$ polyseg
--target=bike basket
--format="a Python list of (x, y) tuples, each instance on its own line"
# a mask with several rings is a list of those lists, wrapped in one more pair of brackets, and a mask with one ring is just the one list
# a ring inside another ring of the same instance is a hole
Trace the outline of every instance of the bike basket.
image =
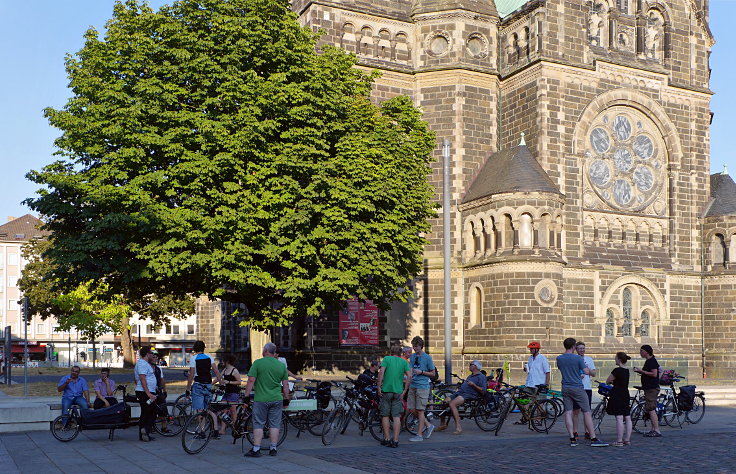
[(600, 383), (598, 387), (598, 393), (603, 396), (609, 396), (613, 388), (613, 386), (608, 384), (602, 383)]

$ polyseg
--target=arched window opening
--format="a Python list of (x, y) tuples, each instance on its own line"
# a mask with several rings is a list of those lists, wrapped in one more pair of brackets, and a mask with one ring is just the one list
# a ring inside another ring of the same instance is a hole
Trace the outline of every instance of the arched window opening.
[(631, 291), (628, 287), (623, 290), (623, 302), (622, 306), (623, 314), (623, 324), (621, 329), (621, 333), (624, 337), (628, 336), (632, 336), (632, 296)]
[(531, 215), (527, 214), (522, 214), (520, 218), (519, 243), (520, 247), (527, 248), (531, 248), (533, 244), (533, 232), (532, 219)]
[(550, 221), (550, 214), (544, 214), (541, 218), (538, 231), (539, 245), (540, 248), (546, 248), (550, 247), (549, 237)]
[(487, 233), (488, 225), (486, 219), (480, 219), (480, 234), (479, 250), (482, 254), (486, 252), (488, 248), (488, 231)]
[(487, 241), (486, 242), (486, 252), (490, 252), (495, 251), (496, 247), (496, 231), (495, 222), (492, 217), (487, 219), (486, 226), (486, 233), (485, 231)]
[(470, 316), (469, 327), (471, 328), (478, 325), (482, 323), (482, 306), (483, 300), (481, 287), (475, 286), (471, 288), (470, 301)]
[(512, 220), (509, 214), (504, 215), (503, 240), (502, 244), (503, 248), (513, 248), (513, 234), (514, 232), (513, 227)]
[(640, 336), (644, 337), (648, 337), (650, 334), (650, 318), (648, 310), (644, 310), (641, 315)]
[(726, 252), (725, 240), (722, 234), (717, 234), (713, 236), (712, 247), (712, 259), (713, 265), (724, 265), (725, 261), (724, 259)]
[(616, 328), (615, 321), (613, 311), (609, 308), (606, 313), (605, 336), (610, 337), (615, 336), (615, 326)]

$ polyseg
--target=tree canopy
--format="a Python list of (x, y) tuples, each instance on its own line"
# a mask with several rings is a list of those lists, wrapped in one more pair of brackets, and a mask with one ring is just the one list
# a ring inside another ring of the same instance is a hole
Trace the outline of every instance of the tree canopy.
[(46, 217), (55, 242), (43, 253), (58, 263), (52, 276), (67, 285), (103, 279), (112, 293), (139, 300), (147, 295), (202, 295), (247, 304), (251, 326), (264, 327), (285, 324), (296, 316), (313, 315), (354, 295), (372, 299), (382, 306), (409, 295), (407, 282), (421, 271), (421, 256), (433, 209), (433, 190), (427, 181), (435, 138), (408, 97), (400, 96), (375, 105), (369, 98), (374, 76), (357, 69), (355, 56), (326, 45), (317, 52), (318, 34), (300, 26), (287, 0), (180, 0), (155, 12), (145, 4), (131, 0), (117, 3), (104, 35), (90, 28), (82, 49), (66, 61), (72, 96), (63, 109), (45, 109), (46, 118), (63, 133), (56, 141), (59, 160), (27, 176), (45, 188), (26, 203)]

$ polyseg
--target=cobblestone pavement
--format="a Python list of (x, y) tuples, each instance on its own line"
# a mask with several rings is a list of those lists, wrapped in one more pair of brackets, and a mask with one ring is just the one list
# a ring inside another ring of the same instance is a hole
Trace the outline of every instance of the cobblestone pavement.
[[(407, 434), (402, 434), (399, 449), (381, 448), (368, 433), (361, 437), (354, 426), (349, 427), (346, 435), (337, 437), (333, 446), (325, 447), (318, 438), (304, 432), (297, 439), (295, 430), (291, 430), (277, 457), (264, 456), (257, 459), (244, 459), (242, 453), (249, 445), (233, 444), (229, 436), (210, 443), (200, 455), (188, 455), (183, 452), (179, 437), (171, 438), (156, 437), (154, 443), (137, 442), (137, 427), (117, 431), (114, 441), (107, 441), (107, 431), (83, 431), (73, 442), (59, 443), (46, 431), (0, 434), (0, 472), (44, 474), (59, 473), (140, 473), (195, 472), (208, 474), (263, 471), (295, 473), (411, 472), (430, 470), (439, 473), (505, 471), (563, 472), (574, 469), (605, 473), (640, 472), (736, 473), (736, 441), (736, 407), (709, 407), (704, 419), (699, 425), (687, 425), (684, 429), (664, 427), (662, 439), (645, 439), (636, 434), (630, 447), (593, 448), (583, 443), (574, 448), (567, 445), (563, 425), (559, 422), (549, 435), (531, 433), (524, 426), (505, 425), (499, 437), (481, 432), (470, 422), (464, 423), (465, 433), (458, 437), (445, 432), (434, 434), (429, 442), (409, 443)], [(612, 419), (606, 417), (603, 426), (603, 438), (611, 442), (615, 435)]]

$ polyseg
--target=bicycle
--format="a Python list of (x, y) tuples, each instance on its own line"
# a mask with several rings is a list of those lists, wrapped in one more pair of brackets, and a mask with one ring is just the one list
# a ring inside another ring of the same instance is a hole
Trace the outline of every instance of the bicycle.
[(531, 389), (527, 387), (512, 386), (504, 383), (508, 390), (503, 393), (503, 402), (501, 406), (498, 420), (495, 429), (496, 437), (500, 431), (503, 424), (514, 405), (518, 406), (522, 414), (522, 419), (526, 418), (529, 429), (539, 432), (549, 433), (557, 418), (557, 411), (555, 403), (545, 399), (540, 401), (536, 397), (536, 393), (532, 393)]
[(601, 400), (592, 411), (592, 417), (595, 432), (601, 433), (600, 427), (605, 416), (608, 402), (613, 386), (596, 380), (595, 382), (598, 383), (598, 393), (602, 396)]
[[(218, 420), (231, 429), (234, 444), (237, 439), (247, 439), (250, 444), (254, 444), (253, 429), (253, 420), (252, 411), (242, 398), (237, 402), (224, 402), (220, 400), (224, 394), (224, 387), (218, 386), (211, 389), (213, 394), (206, 408), (202, 411), (190, 415), (185, 424), (182, 433), (182, 448), (189, 454), (196, 454), (200, 452), (206, 447), (213, 435)], [(278, 445), (282, 443), (286, 437), (288, 429), (284, 417), (282, 417)], [(227, 409), (231, 406), (237, 406), (235, 421), (231, 418)], [(264, 427), (264, 437), (268, 438), (268, 428)]]
[(305, 381), (317, 385), (306, 386), (301, 389), (305, 394), (298, 397), (294, 396), (293, 400), (317, 400), (317, 410), (300, 410), (286, 413), (286, 421), (297, 429), (297, 438), (305, 430), (317, 437), (322, 435), (322, 426), (330, 413), (327, 409), (329, 405), (333, 400), (331, 393), (332, 384), (329, 382), (322, 382), (318, 380), (308, 379)]
[[(430, 390), (427, 404), (424, 411), (427, 422), (432, 423), (438, 419), (437, 415), (442, 412), (446, 403), (445, 398), (452, 393), (458, 386), (458, 384), (439, 382), (434, 382)], [(417, 435), (417, 429), (419, 422), (417, 417), (413, 412), (408, 412), (404, 419), (404, 426), (407, 431), (413, 435)], [(459, 378), (456, 374), (452, 374), (454, 377)]]
[(331, 445), (334, 441), (338, 433), (344, 434), (351, 420), (354, 419), (354, 415), (360, 407), (359, 402), (360, 395), (358, 390), (353, 387), (348, 387), (338, 382), (334, 382), (336, 386), (344, 391), (343, 397), (335, 402), (335, 407), (324, 422), (321, 437), (323, 445)]

